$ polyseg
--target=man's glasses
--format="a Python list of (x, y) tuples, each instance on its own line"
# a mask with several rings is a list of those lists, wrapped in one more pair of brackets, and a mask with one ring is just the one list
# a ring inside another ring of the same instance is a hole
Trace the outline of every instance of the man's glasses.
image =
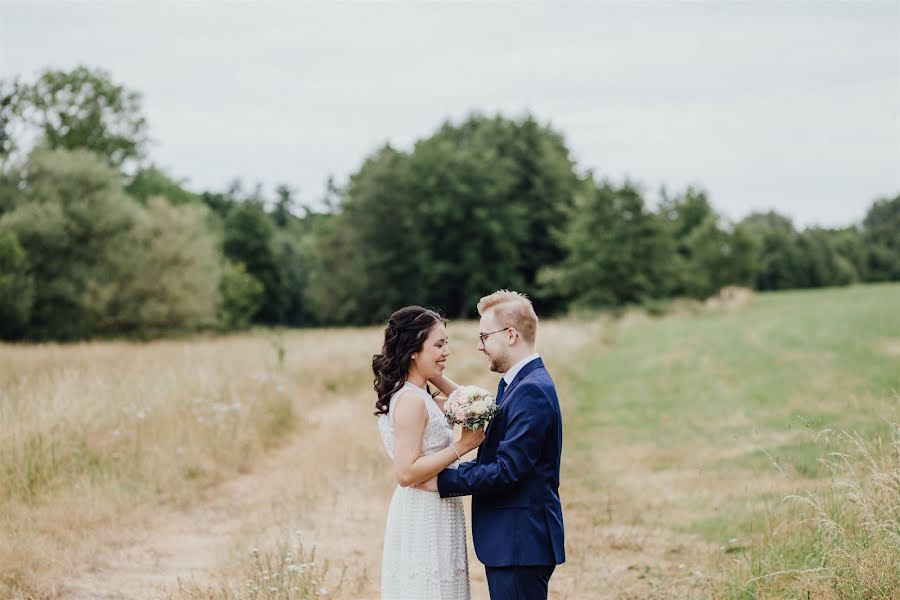
[(481, 344), (483, 345), (488, 337), (493, 334), (511, 329), (511, 327), (507, 327), (502, 329), (487, 333), (479, 333), (479, 336)]

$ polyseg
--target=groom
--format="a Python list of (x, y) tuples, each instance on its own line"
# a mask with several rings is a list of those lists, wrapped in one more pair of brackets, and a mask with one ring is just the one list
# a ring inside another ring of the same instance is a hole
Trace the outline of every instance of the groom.
[(555, 386), (535, 348), (538, 320), (529, 298), (516, 292), (501, 290), (481, 299), (477, 307), (481, 318), (478, 350), (488, 356), (491, 371), (503, 374), (496, 397), (500, 410), (489, 426), (475, 461), (461, 464), (458, 469), (446, 469), (437, 476), (436, 487), (442, 497), (472, 495), (473, 538), (477, 557), (485, 565), (491, 600), (547, 598), (549, 580), (556, 566), (565, 562), (563, 518), (558, 490), (562, 441), (562, 420)]

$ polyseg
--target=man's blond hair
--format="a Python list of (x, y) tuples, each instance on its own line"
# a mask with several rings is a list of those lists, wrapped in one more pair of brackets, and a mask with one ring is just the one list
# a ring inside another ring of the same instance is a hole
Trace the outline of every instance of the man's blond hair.
[(488, 310), (495, 310), (496, 318), (500, 325), (515, 328), (525, 341), (531, 344), (535, 344), (538, 319), (530, 300), (525, 294), (503, 289), (481, 298), (477, 305), (477, 309), (480, 315), (484, 315)]

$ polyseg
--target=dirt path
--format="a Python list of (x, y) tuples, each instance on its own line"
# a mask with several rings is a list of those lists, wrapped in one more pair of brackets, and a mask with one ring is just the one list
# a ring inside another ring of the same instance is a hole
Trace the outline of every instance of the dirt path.
[[(333, 465), (313, 464), (301, 457), (320, 456), (324, 444), (331, 445), (352, 408), (347, 401), (323, 407), (310, 416), (311, 423), (257, 463), (253, 471), (236, 477), (208, 491), (196, 505), (184, 509), (160, 508), (135, 517), (138, 526), (106, 536), (107, 551), (100, 554), (76, 576), (64, 582), (62, 597), (74, 600), (164, 598), (176, 592), (180, 581), (213, 586), (220, 573), (253, 547), (266, 548), (290, 541), (296, 531), (300, 531), (305, 544), (316, 545), (320, 555), (350, 557), (348, 564), (361, 562), (374, 554), (373, 542), (381, 536), (377, 521), (383, 516), (358, 501), (362, 488), (346, 495), (338, 492), (350, 482), (323, 481), (314, 479), (317, 471), (330, 471)], [(371, 487), (372, 477), (362, 482)], [(344, 471), (351, 478), (359, 474)]]
[[(178, 598), (179, 581), (213, 587), (219, 577), (232, 578), (238, 575), (237, 565), (248, 563), (250, 547), (271, 548), (288, 541), (300, 530), (305, 545), (316, 545), (318, 555), (347, 568), (348, 581), (337, 596), (345, 598), (377, 598), (384, 519), (392, 487), (386, 460), (375, 448), (381, 450), (377, 435), (348, 436), (346, 427), (357, 410), (350, 401), (325, 405), (312, 414), (310, 424), (258, 462), (253, 472), (236, 477), (212, 489), (188, 509), (160, 508), (134, 518), (135, 528), (115, 531), (105, 542), (106, 551), (95, 556), (92, 563), (64, 583), (61, 597), (69, 600)], [(551, 598), (688, 598), (699, 579), (690, 569), (703, 549), (694, 541), (665, 531), (643, 528), (605, 519), (595, 493), (580, 489), (571, 481), (566, 513), (569, 561), (554, 576)], [(488, 598), (483, 569), (475, 557), (469, 542), (473, 599)], [(335, 449), (324, 454), (322, 448)]]

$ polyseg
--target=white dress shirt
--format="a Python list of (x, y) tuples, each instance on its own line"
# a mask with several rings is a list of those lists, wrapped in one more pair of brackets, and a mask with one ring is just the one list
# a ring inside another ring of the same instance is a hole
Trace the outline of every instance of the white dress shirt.
[(507, 385), (511, 384), (515, 377), (524, 366), (530, 362), (540, 357), (539, 353), (534, 353), (514, 365), (503, 375), (503, 379), (505, 380)]

